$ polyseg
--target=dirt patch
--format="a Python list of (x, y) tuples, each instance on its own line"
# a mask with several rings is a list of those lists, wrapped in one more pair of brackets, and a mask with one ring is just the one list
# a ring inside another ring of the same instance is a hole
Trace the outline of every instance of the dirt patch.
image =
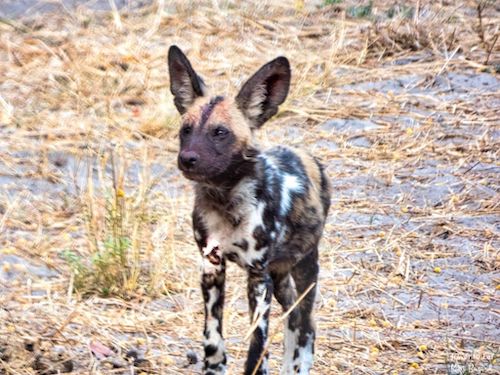
[[(198, 258), (189, 221), (193, 187), (176, 171), (177, 115), (168, 89), (166, 55), (169, 44), (179, 43), (214, 90), (234, 91), (257, 66), (282, 53), (290, 58), (294, 77), (290, 95), (278, 116), (257, 134), (262, 145), (281, 143), (307, 148), (323, 160), (334, 187), (332, 206), (321, 248), (321, 270), (317, 314), (318, 337), (313, 374), (380, 374), (405, 373), (498, 374), (500, 250), (498, 93), (500, 86), (495, 66), (499, 61), (498, 46), (489, 47), (500, 15), (494, 5), (482, 21), (486, 40), (480, 43), (475, 8), (470, 2), (423, 4), (418, 12), (389, 1), (373, 1), (371, 6), (351, 1), (260, 5), (206, 2), (195, 7), (184, 2), (149, 3), (116, 1), (119, 12), (108, 12), (109, 2), (64, 2), (64, 11), (54, 13), (32, 2), (2, 2), (0, 30), (0, 309), (0, 374), (80, 373), (136, 373), (187, 374), (201, 372), (202, 300), (198, 285)], [(140, 220), (144, 233), (127, 228), (134, 236), (128, 265), (147, 271), (148, 279), (138, 278), (128, 298), (102, 297), (102, 290), (84, 298), (72, 292), (77, 278), (67, 256), (69, 251), (87, 264), (94, 262), (93, 248), (107, 248), (98, 240), (109, 213), (102, 209), (110, 201), (125, 201), (124, 219)], [(248, 328), (245, 274), (230, 264), (224, 327), (231, 373), (239, 373), (248, 348), (243, 336)], [(395, 33), (373, 34), (396, 23), (417, 28), (425, 44), (400, 42)], [(281, 364), (281, 329), (276, 323), (281, 311), (274, 305), (270, 364), (275, 374)], [(147, 195), (147, 211), (139, 208), (143, 197)], [(448, 40), (459, 37), (461, 49)]]

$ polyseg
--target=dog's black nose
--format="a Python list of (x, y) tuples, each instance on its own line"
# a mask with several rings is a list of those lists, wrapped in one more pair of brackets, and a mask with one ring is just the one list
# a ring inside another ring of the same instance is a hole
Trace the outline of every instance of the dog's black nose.
[(191, 168), (197, 163), (199, 159), (199, 155), (196, 152), (192, 151), (184, 151), (180, 153), (179, 159), (181, 164), (186, 168)]

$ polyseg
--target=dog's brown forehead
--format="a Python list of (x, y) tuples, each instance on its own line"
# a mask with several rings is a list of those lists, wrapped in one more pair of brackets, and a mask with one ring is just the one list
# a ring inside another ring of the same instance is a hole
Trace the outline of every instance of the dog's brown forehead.
[(207, 98), (203, 97), (196, 100), (183, 117), (183, 123), (196, 127), (208, 129), (221, 125), (231, 129), (237, 140), (237, 143), (243, 145), (248, 144), (252, 137), (251, 130), (241, 113), (237, 108), (234, 100), (220, 97)]
[(209, 98), (200, 98), (194, 103), (184, 116), (184, 122), (196, 126), (204, 127), (208, 122), (213, 123), (215, 122), (230, 125), (231, 119), (229, 114), (228, 101), (220, 96)]

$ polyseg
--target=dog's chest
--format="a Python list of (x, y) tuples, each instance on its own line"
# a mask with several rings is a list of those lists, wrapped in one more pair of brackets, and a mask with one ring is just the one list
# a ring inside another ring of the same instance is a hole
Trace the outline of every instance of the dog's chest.
[(249, 266), (262, 259), (267, 249), (267, 241), (263, 241), (263, 238), (266, 234), (263, 217), (265, 209), (265, 202), (257, 200), (255, 197), (253, 184), (244, 184), (230, 199), (224, 209), (205, 209), (202, 215), (202, 217), (207, 234), (206, 245), (202, 250), (203, 254), (208, 257), (215, 255), (226, 258), (237, 263), (243, 267)]

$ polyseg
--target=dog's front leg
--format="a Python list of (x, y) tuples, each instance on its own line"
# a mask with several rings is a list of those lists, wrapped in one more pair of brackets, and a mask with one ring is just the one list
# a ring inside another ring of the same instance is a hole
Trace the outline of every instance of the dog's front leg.
[(251, 318), (251, 326), (253, 329), (245, 370), (245, 375), (264, 375), (269, 373), (267, 360), (268, 354), (264, 352), (268, 336), (269, 316), (273, 285), (271, 277), (267, 270), (261, 271), (250, 270), (248, 273), (248, 295)]
[(203, 272), (201, 284), (205, 306), (204, 346), (205, 357), (204, 366), (204, 375), (218, 375), (226, 373), (226, 357), (224, 343), (222, 333), (222, 325), (224, 298), (225, 268), (225, 262), (223, 258), (220, 258), (220, 263), (216, 264), (210, 262), (205, 258), (203, 262)]

